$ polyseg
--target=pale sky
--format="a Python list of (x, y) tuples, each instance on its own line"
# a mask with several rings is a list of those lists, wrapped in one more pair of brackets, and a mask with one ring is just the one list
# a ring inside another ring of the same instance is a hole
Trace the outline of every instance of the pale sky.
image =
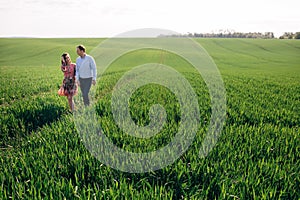
[(73, 0), (0, 0), (0, 37), (18, 36), (33, 37), (112, 37), (118, 34), (135, 29), (144, 28), (153, 28), (168, 29), (180, 33), (196, 32), (199, 33), (210, 32), (222, 29), (230, 29), (239, 32), (274, 32), (276, 37), (280, 36), (284, 32), (296, 32), (300, 31), (300, 0), (294, 0), (285, 1), (281, 0), (250, 0), (246, 1), (238, 0), (211, 0), (207, 1), (195, 0), (186, 0), (184, 1), (172, 0), (83, 0), (79, 1)]

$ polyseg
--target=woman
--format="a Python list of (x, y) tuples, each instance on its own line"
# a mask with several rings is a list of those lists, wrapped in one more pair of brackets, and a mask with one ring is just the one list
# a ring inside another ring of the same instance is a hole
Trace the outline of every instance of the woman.
[(66, 96), (67, 96), (70, 109), (72, 112), (74, 109), (73, 95), (77, 94), (78, 89), (75, 78), (76, 70), (76, 64), (72, 63), (69, 53), (63, 53), (61, 59), (62, 66), (61, 67), (62, 72), (63, 70), (64, 75), (63, 86), (62, 84), (63, 91), (63, 95)]

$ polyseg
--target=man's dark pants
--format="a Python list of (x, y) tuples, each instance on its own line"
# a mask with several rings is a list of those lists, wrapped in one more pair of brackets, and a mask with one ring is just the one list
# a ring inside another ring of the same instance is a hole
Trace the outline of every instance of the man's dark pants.
[(89, 97), (88, 95), (91, 87), (92, 81), (92, 77), (90, 78), (79, 78), (80, 86), (81, 91), (82, 93), (84, 104), (84, 105), (88, 106), (90, 103)]

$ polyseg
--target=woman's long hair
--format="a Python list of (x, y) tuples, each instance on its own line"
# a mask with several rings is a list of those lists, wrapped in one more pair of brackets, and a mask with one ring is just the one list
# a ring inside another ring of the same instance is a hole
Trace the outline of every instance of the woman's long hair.
[[(66, 66), (68, 64), (66, 63), (66, 56), (69, 55), (70, 58), (70, 64), (72, 61), (71, 61), (71, 57), (70, 57), (69, 53), (66, 52), (62, 54), (63, 60), (61, 60), (61, 64), (62, 64), (62, 66)], [(65, 60), (63, 61), (63, 60)], [(65, 62), (64, 61), (65, 61)]]

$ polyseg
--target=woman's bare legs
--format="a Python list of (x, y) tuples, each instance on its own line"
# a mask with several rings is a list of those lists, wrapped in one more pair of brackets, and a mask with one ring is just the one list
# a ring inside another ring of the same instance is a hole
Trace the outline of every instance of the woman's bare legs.
[(74, 111), (74, 104), (72, 96), (73, 97), (72, 95), (68, 95), (68, 101), (71, 113), (72, 112)]

